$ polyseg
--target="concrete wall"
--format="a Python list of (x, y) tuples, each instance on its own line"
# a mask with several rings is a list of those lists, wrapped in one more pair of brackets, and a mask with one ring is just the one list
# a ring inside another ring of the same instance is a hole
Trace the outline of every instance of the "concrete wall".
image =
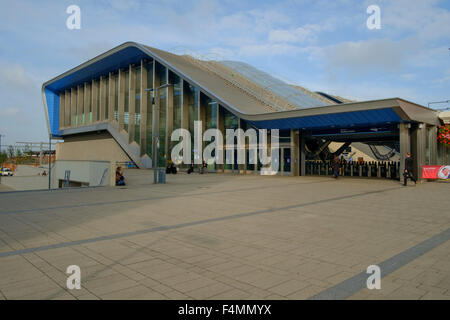
[(123, 162), (130, 161), (130, 159), (114, 139), (107, 131), (95, 134), (86, 134), (70, 137), (65, 137), (65, 142), (56, 144), (56, 161), (69, 160), (98, 161)]
[(14, 176), (35, 176), (42, 175), (42, 174), (45, 170), (47, 174), (48, 172), (48, 165), (45, 166), (41, 168), (29, 165), (18, 165), (14, 173)]
[(70, 170), (70, 181), (73, 182), (81, 183), (85, 186), (105, 186), (110, 185), (112, 180), (111, 177), (115, 172), (115, 167), (108, 161), (76, 161), (60, 160), (55, 163), (53, 174), (53, 185), (57, 188), (60, 180), (65, 180), (65, 174), (66, 170)]

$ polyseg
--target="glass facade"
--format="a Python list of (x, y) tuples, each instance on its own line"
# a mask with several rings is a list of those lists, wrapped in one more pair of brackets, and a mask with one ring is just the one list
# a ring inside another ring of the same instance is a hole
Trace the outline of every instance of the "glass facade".
[(159, 105), (158, 103), (159, 115), (158, 124), (159, 128), (158, 132), (159, 138), (159, 149), (158, 162), (158, 166), (162, 167), (166, 167), (166, 152), (165, 148), (166, 144), (165, 140), (166, 136), (166, 112), (167, 88), (159, 90)]
[(165, 67), (161, 64), (157, 62), (155, 62), (156, 68), (156, 73), (157, 83), (159, 83), (159, 85), (163, 85), (167, 83), (167, 71)]
[(85, 105), (86, 117), (87, 118), (86, 121), (88, 123), (92, 123), (92, 88), (91, 83), (86, 83), (86, 87), (85, 88), (87, 96), (86, 103), (87, 101), (87, 105)]
[(134, 141), (138, 143), (139, 145), (140, 141), (140, 136), (141, 114), (141, 105), (140, 107), (141, 99), (141, 67), (139, 66), (135, 68), (135, 105), (134, 126)]
[[(154, 91), (150, 91), (147, 95), (147, 111), (146, 118), (147, 122), (146, 131), (146, 140), (145, 153), (152, 159), (152, 147), (153, 113), (153, 105)], [(147, 89), (153, 88), (153, 61), (144, 64), (144, 68), (146, 68), (147, 74)]]
[(291, 149), (289, 148), (284, 148), (283, 151), (283, 159), (284, 163), (283, 168), (284, 172), (290, 172), (291, 170)]
[(174, 85), (173, 86), (174, 93), (173, 102), (173, 129), (181, 128), (181, 105), (182, 101), (181, 92), (181, 79), (174, 73), (170, 71), (169, 72), (169, 83)]
[(93, 85), (93, 93), (95, 93), (94, 95), (93, 108), (95, 108), (96, 112), (96, 116), (94, 120), (95, 121), (99, 121), (100, 117), (100, 81), (98, 80), (94, 80)]
[(110, 93), (110, 81), (109, 77), (106, 77), (105, 79), (106, 85), (105, 84), (106, 93), (105, 91), (106, 96), (105, 103), (105, 119), (109, 119), (109, 109), (110, 101), (109, 103)]
[(184, 87), (183, 89), (185, 93), (185, 99), (187, 100), (186, 104), (188, 109), (187, 116), (188, 116), (187, 123), (187, 129), (189, 130), (191, 137), (191, 159), (193, 159), (195, 150), (194, 139), (194, 122), (198, 120), (198, 96), (199, 92), (197, 88), (184, 81)]
[(125, 99), (124, 104), (124, 128), (128, 133), (129, 117), (129, 97), (130, 81), (129, 70), (127, 70), (123, 73), (124, 83), (124, 95)]
[[(181, 89), (181, 78), (174, 73), (169, 70), (169, 83), (173, 85), (173, 102), (172, 119), (173, 121), (172, 126), (173, 130), (181, 128), (181, 107), (182, 102)], [(169, 134), (169, 155), (172, 148), (178, 143), (175, 141), (171, 141), (170, 138), (171, 133), (167, 133)]]
[(217, 128), (217, 106), (218, 106), (217, 102), (213, 100), (207, 96), (202, 93), (201, 95), (202, 103), (205, 109), (205, 120), (206, 122), (205, 126), (206, 130), (212, 128)]
[[(223, 129), (231, 129), (235, 130), (239, 128), (239, 118), (188, 82), (183, 80), (176, 74), (157, 62), (145, 60), (142, 66), (145, 70), (141, 69), (141, 64), (124, 69), (121, 79), (124, 91), (123, 104), (123, 114), (124, 128), (130, 135), (130, 142), (134, 141), (140, 145), (141, 153), (153, 158), (154, 108), (156, 91), (150, 91), (144, 96), (147, 100), (141, 106), (141, 100), (143, 96), (143, 89), (153, 89), (165, 84), (171, 84), (171, 87), (159, 89), (157, 98), (158, 108), (158, 118), (159, 152), (157, 156), (158, 167), (165, 167), (170, 157), (172, 148), (178, 142), (172, 142), (168, 139), (172, 133), (168, 131), (168, 125), (172, 124), (173, 130), (181, 128), (184, 124), (191, 134), (191, 159), (194, 159), (195, 147), (194, 141), (195, 121), (203, 120), (205, 130), (218, 127), (218, 111), (223, 122)], [(100, 78), (94, 79), (80, 86), (65, 91), (64, 100), (65, 111), (70, 109), (65, 121), (74, 126), (83, 124), (87, 124), (104, 119), (108, 121), (119, 121), (119, 71), (112, 71), (111, 76), (105, 75)], [(249, 163), (250, 154), (248, 148), (249, 139), (247, 137), (246, 142), (246, 166), (238, 166), (237, 161), (237, 151), (234, 145), (234, 163), (226, 163), (226, 152), (224, 152), (224, 169), (237, 172), (239, 168), (254, 171), (255, 165)], [(290, 172), (290, 149), (285, 147), (280, 154), (283, 158), (284, 172)], [(168, 98), (173, 88), (172, 102), (173, 108), (167, 115), (169, 103)], [(289, 131), (281, 132), (280, 140), (284, 139), (289, 140)], [(208, 164), (208, 171), (215, 171), (217, 165), (212, 162)], [(242, 120), (242, 130), (246, 130), (248, 125)], [(187, 117), (182, 123), (182, 114)], [(183, 103), (187, 109), (183, 114)], [(225, 144), (226, 133), (224, 130), (223, 135)], [(130, 125), (130, 120), (134, 123), (134, 127)], [(145, 122), (145, 128), (140, 128)], [(259, 162), (258, 169), (262, 166)], [(130, 109), (134, 104), (134, 110)], [(134, 91), (129, 90), (134, 87)], [(131, 77), (134, 73), (135, 77)]]
[(77, 124), (78, 117), (77, 112), (77, 100), (78, 96), (77, 92), (77, 88), (71, 90), (71, 99), (74, 104), (73, 106), (74, 110), (72, 110), (73, 117), (72, 118), (72, 126), (76, 126)]
[[(201, 106), (206, 109), (205, 110), (205, 130), (211, 129), (213, 128), (217, 128), (217, 116), (218, 106), (217, 102), (213, 100), (206, 95), (202, 93), (200, 93)], [(208, 163), (208, 170), (213, 172), (216, 168), (216, 164), (214, 163)], [(215, 156), (214, 152), (211, 156)]]
[(118, 121), (118, 115), (119, 97), (119, 93), (118, 95), (119, 89), (119, 82), (118, 73), (116, 73), (113, 75), (114, 87), (114, 120), (117, 121)]
[(84, 99), (84, 85), (80, 85), (78, 89), (79, 91), (79, 110), (79, 124), (81, 125), (85, 125), (85, 118)]
[[(231, 129), (236, 130), (239, 126), (238, 121), (238, 117), (233, 114), (224, 108), (220, 108), (223, 113), (224, 125), (225, 130), (224, 135), (224, 143), (226, 143), (226, 129)], [(237, 157), (237, 151), (235, 146), (234, 150), (234, 157), (233, 161), (234, 165), (228, 161), (227, 162), (226, 156), (226, 152), (224, 156), (225, 170), (238, 170)], [(237, 144), (237, 138), (235, 138), (235, 145)]]

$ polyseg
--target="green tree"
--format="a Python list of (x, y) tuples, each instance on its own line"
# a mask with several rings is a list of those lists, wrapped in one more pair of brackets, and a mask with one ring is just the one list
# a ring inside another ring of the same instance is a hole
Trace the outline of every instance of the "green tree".
[(0, 153), (0, 166), (3, 166), (3, 164), (6, 160), (8, 158), (6, 152), (4, 152), (4, 151)]

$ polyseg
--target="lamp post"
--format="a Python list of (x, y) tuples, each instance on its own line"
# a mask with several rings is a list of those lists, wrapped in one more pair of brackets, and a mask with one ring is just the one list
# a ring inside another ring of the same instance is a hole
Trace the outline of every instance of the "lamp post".
[(153, 133), (153, 161), (152, 167), (153, 165), (154, 180), (154, 184), (158, 184), (157, 177), (157, 166), (159, 154), (159, 130), (158, 126), (159, 110), (159, 90), (170, 86), (173, 84), (165, 84), (155, 88), (149, 88), (145, 89), (145, 91), (150, 92), (155, 91), (155, 111), (153, 117), (154, 128)]

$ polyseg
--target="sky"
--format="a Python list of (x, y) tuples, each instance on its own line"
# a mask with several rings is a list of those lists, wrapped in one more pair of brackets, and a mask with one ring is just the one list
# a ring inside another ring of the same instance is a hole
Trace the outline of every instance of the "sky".
[[(426, 106), (429, 102), (450, 100), (450, 0), (283, 0), (277, 1), (259, 0), (255, 1), (235, 0), (170, 0), (158, 1), (120, 0), (50, 1), (0, 0), (0, 133), (3, 145), (24, 141), (35, 142), (49, 140), (41, 92), (42, 83), (126, 41), (134, 41), (178, 54), (189, 54), (210, 59), (243, 61), (292, 84), (297, 84), (315, 91), (321, 91), (357, 100), (367, 100), (400, 97)], [(70, 5), (78, 5), (81, 11), (81, 29), (68, 30), (66, 22), (70, 15), (66, 11)], [(369, 29), (366, 23), (372, 13), (366, 13), (370, 4), (380, 7), (380, 29)], [(450, 104), (437, 104), (432, 107), (446, 107)]]

